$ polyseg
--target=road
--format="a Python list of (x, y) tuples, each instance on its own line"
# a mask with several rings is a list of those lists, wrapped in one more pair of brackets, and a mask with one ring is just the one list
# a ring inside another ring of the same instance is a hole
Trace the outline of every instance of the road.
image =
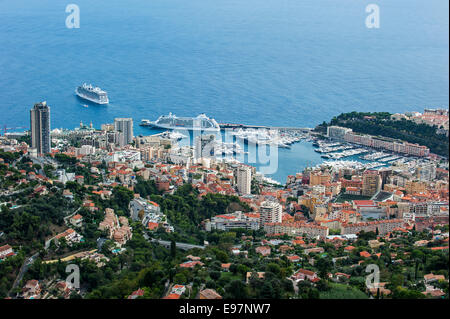
[(78, 213), (78, 211), (82, 208), (80, 205), (80, 207), (75, 210), (75, 211), (68, 215), (63, 218), (65, 223), (67, 223), (67, 220), (73, 216)]
[[(203, 249), (205, 249), (205, 246), (195, 245), (191, 244), (183, 243), (176, 242), (176, 247), (183, 250), (188, 250), (196, 248)], [(162, 240), (152, 239), (153, 242), (157, 242), (161, 245), (166, 246), (164, 247), (170, 248), (171, 242)]]
[(33, 264), (34, 261), (39, 254), (39, 252), (36, 253), (27, 259), (26, 259), (19, 272), (14, 282), (12, 287), (9, 292), (8, 295), (12, 297), (11, 294), (13, 290), (17, 288), (17, 286), (21, 281), (23, 278), (23, 277), (28, 270), (30, 265)]
[[(74, 212), (69, 215), (68, 214), (65, 218), (64, 216), (64, 222), (67, 223), (67, 220), (71, 217), (75, 215), (82, 207), (77, 208)], [(44, 246), (45, 250), (48, 250), (50, 246), (51, 241), (55, 238), (53, 237), (51, 237), (51, 238), (45, 241), (45, 245)]]
[(294, 292), (297, 296), (299, 289), (296, 281), (291, 278), (286, 278), (292, 282), (294, 290)]
[[(205, 246), (189, 244), (185, 243), (176, 242), (176, 248), (184, 250), (188, 250), (196, 248), (203, 249), (207, 248)], [(144, 234), (144, 238), (150, 241), (151, 242), (156, 242), (166, 247), (166, 248), (170, 248), (171, 242), (169, 241), (154, 239), (150, 239), (147, 234)]]
[(34, 164), (38, 164), (42, 167), (41, 168), (38, 173), (43, 176), (47, 176), (46, 175), (43, 169), (46, 164), (54, 166), (54, 167), (57, 166), (57, 162), (47, 157), (40, 157), (34, 158), (36, 157), (32, 157), (30, 158), (33, 163)]
[(3, 193), (0, 194), (0, 196), (10, 196), (24, 192), (27, 189), (23, 189), (19, 190), (11, 192), (7, 191)]

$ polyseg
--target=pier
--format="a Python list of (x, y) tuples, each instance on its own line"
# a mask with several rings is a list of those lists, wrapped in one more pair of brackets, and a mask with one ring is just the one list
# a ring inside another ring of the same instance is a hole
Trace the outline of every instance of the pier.
[(311, 132), (312, 128), (290, 127), (278, 127), (272, 126), (252, 125), (241, 124), (227, 123), (219, 123), (219, 125), (221, 129), (232, 128), (241, 128), (246, 129), (244, 128), (260, 129), (264, 129), (283, 130), (300, 131), (306, 133)]

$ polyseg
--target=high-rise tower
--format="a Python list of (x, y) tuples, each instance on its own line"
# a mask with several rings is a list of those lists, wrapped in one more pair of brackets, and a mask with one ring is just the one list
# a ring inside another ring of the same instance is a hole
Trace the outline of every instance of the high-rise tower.
[(115, 132), (116, 131), (121, 132), (123, 135), (123, 142), (121, 146), (131, 143), (133, 140), (134, 135), (133, 134), (133, 119), (131, 118), (115, 118), (114, 123)]
[(36, 103), (30, 111), (30, 120), (32, 148), (34, 148), (37, 150), (37, 154), (42, 155), (50, 152), (51, 148), (50, 125), (50, 108), (45, 101), (40, 103)]

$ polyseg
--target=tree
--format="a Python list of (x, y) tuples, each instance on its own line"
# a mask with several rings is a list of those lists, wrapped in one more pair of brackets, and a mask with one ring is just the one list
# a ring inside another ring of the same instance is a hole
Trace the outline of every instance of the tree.
[(130, 190), (122, 186), (117, 186), (112, 190), (113, 201), (116, 205), (124, 211), (128, 211), (128, 206), (131, 200), (133, 199), (134, 195), (133, 191)]
[(226, 293), (225, 297), (229, 299), (246, 299), (248, 296), (247, 287), (242, 281), (238, 280), (233, 280), (232, 282), (228, 284), (225, 288)]
[(173, 240), (171, 240), (170, 250), (171, 254), (171, 257), (174, 258), (176, 257), (176, 242)]
[(320, 295), (318, 290), (314, 288), (310, 288), (312, 289), (309, 289), (308, 294), (308, 299), (320, 299)]
[(280, 266), (278, 264), (274, 263), (269, 263), (267, 266), (267, 271), (271, 272), (278, 276), (280, 275), (281, 271)]
[(220, 278), (221, 274), (219, 271), (213, 271), (209, 274), (211, 278), (211, 279), (216, 280), (218, 280)]
[(207, 287), (205, 288), (214, 289), (216, 288), (216, 283), (212, 280), (208, 280), (210, 281), (207, 281), (205, 286)]
[(320, 291), (326, 291), (330, 290), (330, 288), (327, 280), (323, 279), (321, 279), (317, 284), (317, 289)]
[(262, 282), (259, 278), (258, 273), (256, 272), (252, 272), (249, 279), (249, 284), (251, 288), (255, 290), (256, 289), (260, 287)]
[(389, 285), (394, 289), (403, 285), (404, 279), (404, 275), (402, 274), (393, 274), (391, 277)]
[(236, 274), (237, 270), (237, 265), (233, 263), (232, 263), (229, 268), (230, 272), (233, 272), (231, 273)]
[(216, 258), (223, 263), (226, 263), (228, 260), (228, 254), (225, 252), (221, 250), (217, 249), (215, 251)]
[(243, 276), (247, 275), (246, 274), (250, 269), (246, 265), (240, 264), (237, 267), (237, 272), (241, 274)]
[(392, 297), (394, 299), (422, 299), (426, 298), (424, 294), (423, 295), (420, 291), (414, 290), (412, 290), (400, 287), (397, 287), (397, 288), (393, 290)]
[(176, 283), (183, 284), (187, 282), (186, 276), (182, 273), (177, 273), (174, 277), (174, 282)]
[(273, 288), (270, 282), (265, 282), (263, 285), (261, 290), (260, 297), (264, 299), (272, 299), (272, 297), (274, 293)]
[(323, 279), (327, 278), (329, 273), (333, 266), (331, 261), (328, 257), (324, 257), (317, 260), (316, 267), (319, 271), (319, 277)]

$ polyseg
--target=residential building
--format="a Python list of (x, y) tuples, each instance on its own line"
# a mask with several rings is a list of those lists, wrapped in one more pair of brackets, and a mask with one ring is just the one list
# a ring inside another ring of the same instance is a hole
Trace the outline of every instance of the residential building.
[(356, 234), (363, 230), (366, 232), (374, 232), (378, 229), (379, 234), (383, 236), (403, 226), (404, 222), (402, 219), (393, 219), (389, 220), (382, 220), (367, 222), (365, 222), (350, 224), (345, 223), (341, 225), (341, 234)]
[(123, 133), (121, 144), (120, 146), (126, 145), (132, 142), (133, 140), (133, 119), (131, 118), (115, 118), (114, 121), (114, 127), (115, 131)]
[(290, 223), (286, 222), (284, 223), (268, 223), (264, 224), (264, 229), (267, 235), (278, 234), (285, 234), (293, 236), (301, 236), (305, 235), (306, 237), (313, 238), (325, 238), (328, 236), (329, 230), (327, 227), (313, 224), (309, 223), (299, 222), (294, 222)]
[(131, 295), (129, 295), (127, 299), (136, 299), (140, 297), (144, 296), (145, 292), (144, 290), (139, 288), (139, 289), (131, 293)]
[(79, 214), (77, 214), (73, 216), (70, 219), (71, 224), (72, 224), (77, 227), (83, 226), (82, 225), (83, 217)]
[(282, 207), (278, 202), (272, 201), (264, 201), (261, 205), (259, 209), (260, 215), (260, 225), (262, 228), (264, 224), (269, 223), (281, 223), (282, 221)]
[(365, 196), (372, 196), (376, 194), (376, 193), (380, 191), (382, 184), (381, 176), (379, 175), (377, 171), (373, 170), (367, 170), (363, 173), (363, 177), (362, 179), (363, 183), (362, 188), (362, 195)]
[(252, 175), (251, 168), (247, 166), (239, 166), (237, 170), (237, 177), (236, 175), (237, 181), (237, 188), (239, 193), (243, 195), (246, 195), (251, 193), (251, 187)]
[(206, 231), (210, 231), (215, 229), (219, 230), (228, 231), (241, 228), (245, 229), (258, 230), (260, 227), (260, 214), (244, 213), (240, 211), (235, 212), (230, 214), (223, 214), (212, 217), (210, 221), (208, 220), (205, 221), (205, 227)]
[(335, 126), (328, 126), (327, 129), (327, 136), (332, 139), (341, 140), (341, 141), (344, 140), (346, 134), (353, 131), (351, 130), (353, 129), (343, 127)]
[(331, 182), (331, 175), (327, 172), (315, 171), (317, 172), (311, 172), (310, 175), (310, 180), (309, 184), (312, 186), (317, 185), (323, 185), (323, 184)]
[(34, 106), (30, 111), (31, 144), (32, 148), (36, 149), (38, 155), (50, 153), (51, 148), (50, 125), (50, 108), (45, 101), (40, 103), (35, 104)]
[(201, 291), (200, 290), (199, 298), (202, 299), (222, 299), (222, 296), (219, 294), (213, 289), (205, 289)]
[(24, 298), (25, 299), (37, 299), (40, 297), (41, 289), (40, 285), (38, 280), (29, 280), (23, 288), (22, 291), (22, 295)]
[(266, 256), (270, 255), (271, 251), (271, 248), (268, 246), (260, 246), (255, 249), (256, 253), (258, 253), (265, 257)]
[(304, 269), (299, 269), (298, 271), (294, 273), (291, 277), (293, 280), (297, 282), (305, 280), (305, 279), (310, 281), (313, 282), (317, 281), (318, 279), (318, 277), (316, 273), (315, 272)]
[(9, 245), (5, 245), (0, 247), (0, 260), (2, 259), (6, 259), (6, 258), (14, 255), (14, 252), (11, 246)]

